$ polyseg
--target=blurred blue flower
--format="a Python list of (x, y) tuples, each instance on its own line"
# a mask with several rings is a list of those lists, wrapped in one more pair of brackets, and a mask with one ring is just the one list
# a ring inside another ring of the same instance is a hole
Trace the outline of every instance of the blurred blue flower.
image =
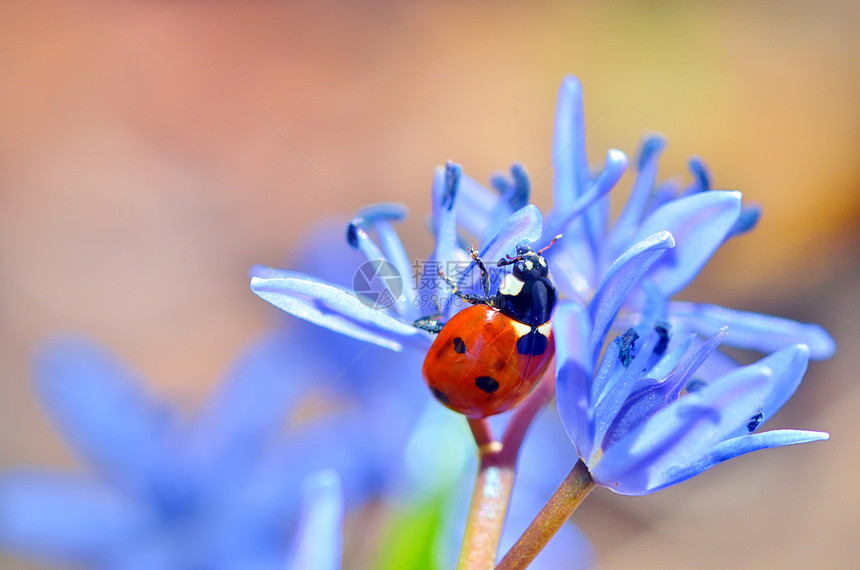
[(678, 340), (668, 332), (655, 312), (640, 327), (632, 328), (609, 344), (598, 368), (593, 365), (591, 339), (594, 329), (587, 310), (577, 301), (564, 301), (557, 312), (554, 331), (557, 336), (557, 408), (571, 441), (597, 484), (626, 495), (643, 495), (679, 483), (735, 456), (761, 449), (828, 439), (828, 433), (796, 430), (778, 430), (756, 433), (795, 392), (807, 368), (810, 352), (805, 344), (787, 346), (749, 366), (741, 366), (707, 382), (693, 376), (727, 336), (727, 328), (722, 328), (694, 351), (691, 346), (692, 335)]
[(301, 517), (287, 567), (288, 570), (337, 570), (341, 569), (342, 545), (342, 529), (344, 510), (340, 479), (336, 471), (326, 470), (309, 475), (302, 488), (304, 498)]
[[(374, 421), (354, 398), (338, 397), (337, 384), (326, 384), (333, 362), (325, 357), (329, 348), (345, 358), (356, 353), (334, 343), (321, 346), (281, 330), (259, 340), (238, 360), (212, 398), (193, 417), (185, 418), (176, 408), (148, 393), (143, 380), (91, 341), (67, 337), (46, 344), (36, 358), (36, 379), (40, 397), (69, 444), (92, 468), (90, 473), (70, 473), (20, 469), (4, 473), (0, 482), (0, 546), (15, 552), (48, 561), (116, 568), (283, 568), (286, 560), (288, 535), (298, 516), (301, 481), (310, 473), (328, 467), (343, 473), (346, 505), (357, 505), (385, 490), (397, 473), (408, 433), (398, 433), (403, 426), (383, 408), (374, 411), (388, 416)], [(353, 384), (363, 383), (355, 370), (348, 370)], [(288, 414), (294, 418), (281, 430)]]

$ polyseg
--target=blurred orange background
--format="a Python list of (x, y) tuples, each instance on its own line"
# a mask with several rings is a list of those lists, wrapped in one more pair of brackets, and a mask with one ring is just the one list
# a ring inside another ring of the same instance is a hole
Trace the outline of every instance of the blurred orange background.
[[(450, 3), (322, 2), (311, 7), (287, 2), (53, 2), (4, 3), (0, 37), (0, 467), (76, 465), (30, 388), (29, 357), (39, 341), (57, 330), (79, 330), (100, 339), (152, 379), (154, 390), (193, 410), (244, 344), (271, 324), (274, 310), (248, 291), (247, 268), (258, 262), (281, 267), (317, 222), (334, 217), (345, 224), (356, 208), (377, 201), (402, 201), (413, 214), (401, 229), (410, 254), (425, 255), (431, 246), (424, 226), (433, 166), (453, 158), (479, 181), (519, 160), (536, 176), (549, 165), (556, 91), (564, 74), (575, 73), (584, 85), (590, 159), (598, 161), (611, 146), (634, 156), (641, 134), (657, 130), (670, 140), (660, 174), (685, 176), (689, 155), (705, 157), (719, 189), (736, 189), (765, 208), (757, 230), (726, 245), (683, 297), (824, 324), (840, 345), (835, 359), (812, 365), (798, 394), (775, 420), (778, 425), (832, 431), (831, 442), (745, 456), (673, 489), (643, 498), (620, 497), (599, 489), (573, 518), (595, 544), (601, 568), (843, 568), (857, 564), (860, 496), (854, 489), (859, 467), (860, 389), (850, 358), (857, 352), (860, 218), (859, 5), (855, 2), (804, 3), (618, 2), (610, 5)], [(534, 180), (534, 201), (543, 208), (551, 205), (551, 171)], [(32, 568), (25, 562), (0, 555), (3, 568)], [(620, 205), (631, 180), (627, 175), (612, 198)]]

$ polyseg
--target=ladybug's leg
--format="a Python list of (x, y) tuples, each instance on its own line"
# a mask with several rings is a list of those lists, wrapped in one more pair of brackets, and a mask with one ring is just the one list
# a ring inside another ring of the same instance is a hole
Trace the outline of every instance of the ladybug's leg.
[(415, 327), (426, 331), (431, 333), (438, 334), (442, 329), (445, 323), (443, 323), (436, 319), (429, 317), (416, 320), (412, 323)]
[(491, 305), (492, 301), (490, 298), (472, 294), (462, 293), (454, 281), (439, 271), (439, 274), (452, 289), (454, 294), (466, 302), (472, 304), (478, 304)]
[(482, 260), (479, 256), (477, 251), (476, 251), (470, 246), (469, 250), (470, 252), (470, 257), (475, 261), (481, 272), (481, 282), (485, 297), (490, 298), (490, 276), (488, 271)]

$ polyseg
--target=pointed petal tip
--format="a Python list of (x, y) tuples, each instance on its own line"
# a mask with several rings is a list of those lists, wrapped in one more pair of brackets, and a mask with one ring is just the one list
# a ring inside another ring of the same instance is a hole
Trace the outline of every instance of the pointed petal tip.
[(652, 240), (656, 243), (663, 243), (666, 249), (675, 247), (676, 243), (674, 237), (672, 233), (668, 231), (661, 231), (652, 235), (648, 240)]
[(256, 279), (258, 280), (273, 277), (279, 270), (271, 267), (260, 264), (256, 264), (249, 269), (248, 275), (252, 283)]
[(380, 202), (361, 208), (353, 218), (352, 223), (358, 225), (365, 226), (379, 219), (385, 219), (393, 221), (401, 221), (407, 217), (408, 213), (408, 209), (404, 204), (393, 202)]
[(806, 344), (798, 344), (793, 346), (793, 350), (798, 358), (804, 358), (808, 360), (810, 356), (811, 352), (810, 347)]
[(821, 325), (811, 324), (809, 330), (809, 336), (808, 341), (811, 360), (825, 360), (830, 358), (837, 352), (837, 344), (835, 340)]
[(688, 168), (693, 175), (703, 191), (708, 191), (711, 187), (711, 174), (709, 168), (706, 163), (701, 157), (693, 156), (688, 160)]
[(657, 134), (652, 134), (644, 137), (640, 146), (639, 155), (637, 163), (637, 168), (641, 171), (651, 160), (656, 160), (661, 152), (665, 149), (667, 142), (664, 136)]
[(623, 151), (616, 149), (609, 149), (606, 156), (605, 169), (615, 171), (619, 171), (623, 172), (627, 168), (629, 161), (627, 155)]
[(450, 159), (447, 159), (445, 165), (445, 169), (446, 173), (450, 173), (453, 175), (459, 176), (462, 172), (462, 165)]
[(727, 194), (727, 200), (736, 205), (739, 216), (742, 205), (742, 193), (739, 191), (719, 191)]
[(562, 82), (562, 88), (567, 90), (573, 94), (577, 94), (581, 96), (582, 92), (582, 86), (581, 82), (578, 77), (572, 74), (570, 74), (565, 76)]

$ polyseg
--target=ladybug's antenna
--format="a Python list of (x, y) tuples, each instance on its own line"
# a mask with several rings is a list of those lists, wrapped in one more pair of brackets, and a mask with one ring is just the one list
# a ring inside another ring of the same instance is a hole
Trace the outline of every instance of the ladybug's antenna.
[(556, 243), (556, 241), (560, 239), (562, 236), (562, 234), (559, 234), (547, 245), (539, 250), (537, 253), (539, 255)]
[(520, 255), (513, 257), (506, 255), (506, 257), (499, 260), (497, 264), (498, 267), (502, 267), (513, 264), (518, 261), (522, 260), (522, 256)]

